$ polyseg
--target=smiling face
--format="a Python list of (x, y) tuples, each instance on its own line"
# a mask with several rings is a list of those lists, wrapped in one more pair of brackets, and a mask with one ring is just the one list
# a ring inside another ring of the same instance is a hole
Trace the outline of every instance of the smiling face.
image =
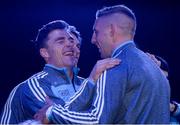
[(45, 59), (46, 63), (51, 64), (57, 67), (66, 67), (70, 68), (76, 65), (78, 61), (79, 57), (80, 56), (75, 57), (76, 54), (74, 53), (78, 53), (76, 49), (74, 49), (75, 44), (76, 42), (71, 34), (65, 30), (56, 29), (56, 30), (51, 31), (48, 35), (46, 45), (45, 47), (40, 49), (40, 53), (43, 58)]
[(101, 58), (106, 58), (111, 57), (112, 52), (113, 48), (113, 38), (111, 32), (111, 26), (107, 24), (106, 19), (102, 18), (97, 18), (99, 19), (96, 19), (93, 29), (94, 30), (93, 35), (91, 40), (92, 44), (95, 44), (99, 50), (99, 51), (101, 54)]
[(75, 35), (71, 33), (72, 37), (74, 40), (73, 53), (74, 51), (74, 64), (76, 67), (80, 56), (80, 45), (81, 47), (80, 42)]

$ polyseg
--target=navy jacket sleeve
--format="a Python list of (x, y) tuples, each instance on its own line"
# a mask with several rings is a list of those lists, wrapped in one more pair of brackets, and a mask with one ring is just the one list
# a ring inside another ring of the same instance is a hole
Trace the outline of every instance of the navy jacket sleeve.
[(18, 93), (19, 89), (18, 91), (19, 87), (18, 89), (19, 86), (18, 86), (14, 88), (11, 92), (5, 105), (3, 111), (2, 109), (1, 118), (0, 124), (10, 124), (17, 123), (18, 121), (18, 115), (17, 117), (18, 110), (22, 110), (19, 108), (21, 107), (17, 97), (19, 96), (19, 91)]
[[(62, 105), (54, 105), (51, 111), (51, 112), (50, 116), (47, 117), (51, 119), (49, 120), (54, 123), (97, 123), (99, 122), (99, 118), (102, 112), (102, 101), (103, 101), (102, 99), (105, 82), (106, 70), (105, 73), (103, 73), (98, 81), (97, 80), (96, 86), (92, 84), (93, 83), (87, 81), (85, 82), (83, 87), (76, 93), (74, 97), (72, 97), (70, 102), (63, 107)], [(92, 96), (96, 93), (93, 103), (90, 100), (95, 96)], [(90, 107), (85, 107), (88, 105), (90, 105)]]
[[(71, 97), (69, 102), (66, 102), (65, 106), (64, 107), (68, 108), (70, 110), (74, 109), (74, 111), (80, 111), (89, 109), (89, 107), (90, 107), (94, 96), (96, 92), (95, 90), (96, 86), (96, 83), (93, 82), (88, 79), (85, 79), (83, 82), (81, 87), (80, 90), (75, 93), (74, 96)], [(80, 95), (82, 96), (79, 96)]]
[(15, 124), (20, 123), (24, 121), (29, 119), (33, 119), (34, 114), (40, 109), (43, 107), (45, 100), (46, 95), (42, 88), (36, 84), (38, 82), (33, 80), (36, 80), (32, 78), (33, 79), (29, 79), (23, 83), (20, 84), (14, 88), (10, 94), (8, 99), (4, 107), (1, 118), (1, 124)]

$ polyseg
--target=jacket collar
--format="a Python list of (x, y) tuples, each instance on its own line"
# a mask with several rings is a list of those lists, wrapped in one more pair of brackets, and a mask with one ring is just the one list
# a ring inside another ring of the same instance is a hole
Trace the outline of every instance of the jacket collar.
[[(64, 77), (68, 79), (68, 81), (71, 81), (71, 79), (68, 74), (67, 72), (67, 68), (65, 67), (60, 68), (50, 64), (45, 64), (44, 71), (46, 71), (51, 74), (56, 76), (60, 76)], [(73, 67), (72, 71), (73, 69), (73, 78), (76, 79), (79, 71), (80, 69), (77, 67)]]
[(116, 47), (116, 48), (113, 52), (111, 57), (117, 57), (123, 50), (129, 46), (136, 46), (134, 42), (135, 41), (130, 41), (132, 40), (128, 41), (127, 41), (123, 43)]

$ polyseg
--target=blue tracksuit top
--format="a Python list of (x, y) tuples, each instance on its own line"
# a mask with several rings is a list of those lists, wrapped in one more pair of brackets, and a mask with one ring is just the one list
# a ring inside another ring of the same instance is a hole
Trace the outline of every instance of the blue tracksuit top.
[[(60, 104), (55, 104), (51, 107), (47, 117), (54, 123), (85, 123), (89, 124), (93, 123), (97, 123), (130, 124), (154, 124), (158, 123), (159, 124), (170, 123), (170, 112), (169, 108), (170, 96), (170, 89), (168, 81), (157, 65), (143, 52), (137, 48), (136, 48), (134, 42), (130, 42), (120, 47), (114, 52), (113, 57), (118, 58), (122, 60), (121, 64), (106, 71), (101, 75), (97, 82), (95, 87), (96, 93), (92, 103), (87, 101), (93, 94), (88, 87), (88, 83), (84, 84), (84, 87), (77, 92), (64, 106)], [(92, 105), (86, 107), (85, 104)], [(82, 99), (86, 98), (86, 100)]]
[(15, 123), (16, 124), (24, 121), (29, 119), (33, 119), (33, 115), (40, 109), (44, 106), (45, 102), (45, 97), (48, 96), (53, 102), (58, 103), (64, 104), (64, 102), (69, 101), (70, 98), (79, 88), (84, 79), (80, 77), (77, 76), (77, 70), (78, 69), (74, 68), (74, 76), (73, 81), (72, 83), (70, 79), (68, 76), (65, 68), (58, 68), (48, 64), (47, 63), (42, 71), (34, 75), (25, 81), (21, 83), (14, 88), (10, 94), (8, 99), (5, 105), (1, 115), (0, 124), (11, 124)]

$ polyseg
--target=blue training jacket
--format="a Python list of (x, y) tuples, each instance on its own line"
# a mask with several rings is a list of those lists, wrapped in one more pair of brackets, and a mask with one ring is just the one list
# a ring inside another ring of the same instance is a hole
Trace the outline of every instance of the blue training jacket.
[[(68, 76), (65, 68), (57, 68), (51, 65), (47, 64), (46, 64), (43, 71), (36, 74), (31, 77), (22, 83), (21, 83), (14, 88), (10, 94), (8, 99), (5, 105), (1, 115), (0, 124), (16, 124), (22, 122), (26, 120), (33, 119), (34, 114), (45, 105), (45, 100), (46, 96), (50, 96), (48, 97), (54, 102), (58, 104), (59, 103), (62, 105), (64, 105), (66, 101), (69, 101), (76, 91), (79, 90), (80, 86), (84, 79), (80, 77), (77, 76), (77, 70), (78, 69), (74, 68), (74, 74), (73, 83)], [(86, 83), (89, 80), (85, 80)]]
[[(122, 60), (121, 64), (115, 67), (104, 72), (98, 80), (97, 83), (93, 88), (96, 88), (96, 95), (92, 103), (87, 101), (89, 100), (93, 94), (88, 88), (89, 84), (85, 82), (84, 87), (82, 87), (64, 106), (60, 104), (56, 104), (51, 107), (51, 112), (47, 115), (48, 119), (54, 123), (77, 123), (88, 124), (95, 123), (132, 124), (163, 124), (170, 123), (170, 112), (169, 108), (170, 96), (170, 89), (168, 81), (157, 65), (143, 52), (137, 48), (132, 40), (130, 43), (126, 44), (121, 47), (117, 49), (113, 55), (114, 58), (118, 58)], [(85, 102), (83, 99), (86, 97)], [(89, 105), (86, 107), (85, 105)]]

